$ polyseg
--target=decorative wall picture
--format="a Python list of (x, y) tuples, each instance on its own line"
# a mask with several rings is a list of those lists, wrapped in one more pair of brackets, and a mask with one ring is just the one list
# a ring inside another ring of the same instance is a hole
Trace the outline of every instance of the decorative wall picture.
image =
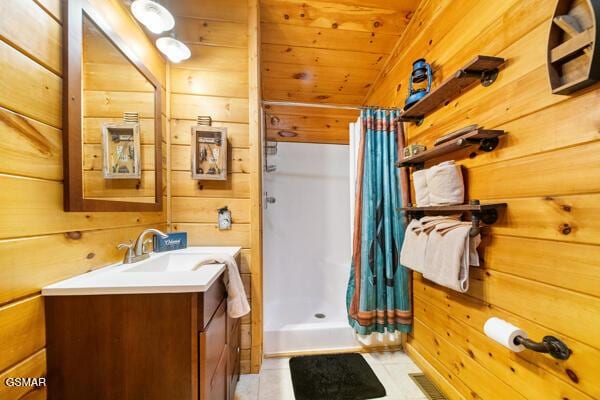
[(191, 148), (192, 166), (192, 179), (205, 180), (227, 180), (227, 128), (218, 128), (209, 126), (197, 125), (192, 128)]
[(122, 123), (107, 123), (103, 124), (102, 132), (103, 160), (103, 177), (106, 179), (139, 179), (141, 175), (140, 148), (140, 144), (139, 123), (133, 122), (124, 122)]
[(547, 64), (552, 94), (568, 95), (592, 84), (600, 79), (600, 52), (597, 44), (600, 39), (600, 33), (598, 29), (598, 20), (600, 16), (600, 0), (558, 0), (556, 8), (551, 23), (548, 46)]

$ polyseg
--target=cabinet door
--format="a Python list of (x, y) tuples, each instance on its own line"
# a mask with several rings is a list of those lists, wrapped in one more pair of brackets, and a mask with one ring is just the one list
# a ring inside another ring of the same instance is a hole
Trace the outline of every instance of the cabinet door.
[(212, 378), (210, 384), (206, 398), (208, 400), (227, 400), (227, 369), (228, 351), (225, 347), (220, 360)]
[[(226, 335), (227, 337), (226, 326), (227, 317), (226, 310), (226, 300), (223, 300), (219, 306), (210, 322), (203, 332), (199, 332), (199, 339), (200, 343), (199, 350), (200, 351), (199, 358), (200, 362), (199, 366), (200, 382), (200, 398), (204, 400), (224, 400), (226, 395), (222, 397), (215, 397), (211, 392), (212, 383), (220, 369), (226, 368), (226, 362), (225, 360), (225, 367), (221, 366), (222, 358), (227, 354), (226, 349)], [(223, 375), (227, 374), (225, 369)]]
[(241, 325), (239, 319), (228, 318), (228, 341), (227, 345), (229, 354), (228, 358), (229, 358), (227, 369), (227, 378), (229, 383), (228, 394), (228, 399), (233, 399), (236, 386), (239, 379), (240, 365), (240, 341), (241, 331), (240, 327)]

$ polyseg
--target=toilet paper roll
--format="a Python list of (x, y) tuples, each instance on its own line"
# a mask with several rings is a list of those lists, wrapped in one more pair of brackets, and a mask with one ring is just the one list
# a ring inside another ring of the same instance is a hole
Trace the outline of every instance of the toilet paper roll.
[(525, 338), (527, 338), (527, 334), (517, 327), (503, 320), (493, 316), (492, 318), (488, 319), (484, 325), (484, 331), (486, 335), (495, 341), (515, 352), (520, 352), (526, 349), (524, 346), (515, 344), (514, 339), (518, 336)]

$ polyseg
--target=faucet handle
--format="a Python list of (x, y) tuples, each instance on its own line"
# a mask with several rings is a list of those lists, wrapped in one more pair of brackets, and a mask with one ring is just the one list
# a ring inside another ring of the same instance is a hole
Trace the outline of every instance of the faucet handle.
[(129, 243), (122, 243), (118, 244), (117, 248), (121, 250), (122, 249), (129, 249), (129, 250), (133, 249), (134, 245), (132, 241), (130, 239)]
[(121, 243), (117, 245), (118, 250), (127, 249), (127, 252), (125, 253), (123, 263), (131, 263), (134, 257), (134, 243), (130, 240), (128, 244), (126, 243)]

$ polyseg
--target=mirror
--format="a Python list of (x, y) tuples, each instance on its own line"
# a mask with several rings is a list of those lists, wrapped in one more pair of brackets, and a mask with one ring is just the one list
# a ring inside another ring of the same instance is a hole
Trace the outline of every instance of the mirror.
[(98, 17), (85, 0), (68, 1), (68, 27), (65, 39), (69, 42), (65, 59), (67, 66), (67, 112), (65, 150), (66, 179), (65, 192), (65, 207), (67, 211), (143, 211), (162, 210), (161, 184), (162, 180), (161, 87), (149, 70), (135, 58), (126, 56), (130, 53), (120, 38)]

